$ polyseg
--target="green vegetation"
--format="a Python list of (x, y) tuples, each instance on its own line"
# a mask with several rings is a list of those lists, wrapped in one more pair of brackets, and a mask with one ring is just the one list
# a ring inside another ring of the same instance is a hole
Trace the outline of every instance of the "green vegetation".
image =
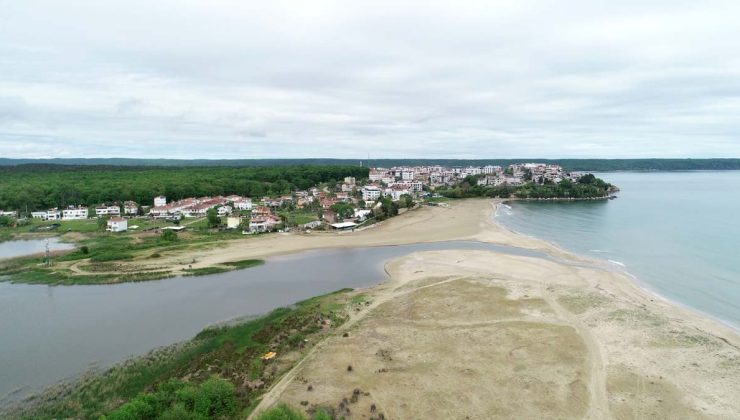
[(564, 180), (556, 184), (543, 184), (527, 183), (521, 186), (478, 186), (473, 179), (467, 179), (453, 187), (437, 189), (437, 192), (445, 197), (452, 198), (493, 197), (505, 198), (514, 197), (529, 199), (582, 199), (607, 198), (615, 187), (591, 174), (583, 175), (579, 183), (574, 183), (569, 180)]
[(237, 413), (235, 386), (228, 381), (214, 376), (199, 385), (194, 385), (178, 379), (172, 379), (160, 385), (154, 393), (143, 393), (103, 418), (109, 420), (150, 419), (154, 418), (175, 420), (182, 419), (191, 419), (196, 420), (218, 418), (231, 418)]
[(247, 260), (242, 260), (231, 262), (227, 262), (223, 264), (226, 265), (231, 266), (237, 269), (243, 269), (252, 267), (264, 264), (264, 260), (256, 259), (245, 259)]
[[(384, 167), (403, 166), (423, 166), (438, 165), (454, 167), (494, 165), (504, 166), (524, 162), (539, 162), (557, 164), (574, 171), (656, 171), (715, 170), (740, 170), (740, 158), (712, 159), (559, 159), (519, 158), (517, 159), (374, 159), (364, 163), (368, 166)], [(0, 158), (0, 166), (36, 164), (41, 165), (116, 166), (155, 167), (279, 167), (302, 165), (345, 165), (358, 166), (361, 161), (353, 159), (332, 159), (328, 158), (308, 159), (249, 159), (215, 160), (196, 159), (192, 160), (158, 159), (95, 158), (91, 159), (72, 158), (66, 159), (14, 159)]]
[(237, 194), (254, 197), (271, 196), (290, 193), (297, 188), (306, 189), (321, 183), (335, 183), (349, 175), (360, 179), (368, 177), (368, 168), (355, 166), (317, 165), (304, 165), (273, 167), (153, 167), (37, 165), (5, 166), (0, 167), (0, 208), (27, 211), (78, 204), (91, 206), (102, 203), (132, 200), (142, 204), (151, 204), (156, 195), (165, 195), (170, 201), (189, 197)]
[[(258, 415), (256, 420), (307, 420), (307, 417), (303, 415), (300, 411), (293, 409), (285, 404), (281, 404)], [(324, 410), (318, 410), (311, 418), (311, 420), (332, 420), (333, 417)]]
[[(6, 412), (0, 412), (0, 417), (36, 419), (63, 418), (99, 418), (104, 415), (109, 419), (228, 418), (243, 418), (251, 412), (264, 392), (300, 358), (292, 356), (281, 359), (283, 355), (296, 352), (304, 353), (310, 344), (316, 342), (346, 321), (351, 303), (350, 289), (344, 289), (330, 294), (305, 300), (287, 308), (278, 308), (266, 315), (243, 323), (205, 329), (189, 342), (156, 350), (143, 357), (133, 359), (115, 366), (103, 373), (87, 375), (75, 383), (59, 385), (34, 398), (21, 407), (15, 407)], [(263, 361), (261, 357), (268, 351), (277, 351), (278, 359)]]

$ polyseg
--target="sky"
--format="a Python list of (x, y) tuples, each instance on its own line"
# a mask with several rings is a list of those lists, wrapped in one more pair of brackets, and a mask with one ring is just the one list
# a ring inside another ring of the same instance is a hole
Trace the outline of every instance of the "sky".
[(563, 158), (740, 157), (740, 1), (447, 1), (359, 1), (139, 0), (77, 1), (0, 0), (0, 158), (104, 157), (229, 159), (334, 157), (339, 158)]

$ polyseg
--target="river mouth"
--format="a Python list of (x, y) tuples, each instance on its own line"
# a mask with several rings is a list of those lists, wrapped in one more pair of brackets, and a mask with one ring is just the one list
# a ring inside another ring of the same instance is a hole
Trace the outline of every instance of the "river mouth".
[(104, 368), (130, 357), (144, 354), (152, 349), (192, 338), (205, 327), (237, 318), (263, 314), (275, 308), (344, 288), (361, 288), (375, 285), (388, 278), (383, 268), (387, 261), (413, 252), (463, 249), (492, 251), (513, 255), (546, 258), (547, 254), (537, 251), (472, 241), (449, 241), (405, 245), (313, 250), (268, 258), (264, 265), (242, 270), (197, 277), (180, 277), (148, 282), (82, 286), (54, 286), (0, 283), (0, 346), (0, 404), (15, 402), (62, 380), (74, 378), (91, 368)]

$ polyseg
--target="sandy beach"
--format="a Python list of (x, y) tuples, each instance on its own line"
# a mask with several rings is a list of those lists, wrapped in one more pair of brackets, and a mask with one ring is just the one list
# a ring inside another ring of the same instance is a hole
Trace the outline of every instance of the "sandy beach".
[(449, 208), (421, 208), (366, 231), (340, 234), (276, 235), (245, 241), (194, 255), (197, 264), (207, 265), (230, 260), (262, 257), (319, 248), (383, 245), (459, 239), (475, 240), (544, 251), (549, 258), (534, 258), (471, 250), (419, 252), (388, 262), (389, 281), (361, 292), (369, 304), (353, 316), (340, 332), (319, 344), (268, 392), (256, 412), (282, 401), (302, 409), (329, 407), (349, 418), (421, 418), (738, 418), (740, 409), (740, 338), (736, 331), (708, 317), (661, 299), (638, 286), (630, 276), (608, 268), (608, 264), (567, 253), (551, 244), (508, 231), (492, 221), (492, 202), (488, 200), (457, 201)]

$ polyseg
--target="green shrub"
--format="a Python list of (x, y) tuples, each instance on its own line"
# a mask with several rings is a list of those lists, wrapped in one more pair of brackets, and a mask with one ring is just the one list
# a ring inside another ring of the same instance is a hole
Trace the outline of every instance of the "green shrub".
[(266, 411), (260, 414), (257, 418), (257, 420), (306, 420), (306, 417), (299, 412), (291, 408), (285, 404), (281, 404)]

